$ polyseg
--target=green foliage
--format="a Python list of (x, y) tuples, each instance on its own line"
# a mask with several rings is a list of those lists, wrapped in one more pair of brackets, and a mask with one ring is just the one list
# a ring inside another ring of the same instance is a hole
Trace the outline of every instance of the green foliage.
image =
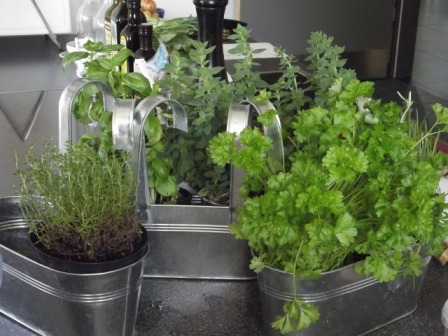
[(310, 37), (308, 50), (309, 55), (305, 60), (309, 62), (308, 69), (310, 73), (307, 77), (307, 82), (311, 87), (316, 105), (326, 107), (332, 93), (327, 91), (334, 85), (342, 86), (346, 85), (349, 81), (356, 78), (355, 72), (344, 68), (346, 60), (340, 57), (345, 48), (339, 46), (333, 45), (333, 38), (321, 32), (313, 32)]
[(166, 20), (157, 20), (154, 24), (155, 28), (153, 32), (153, 47), (156, 49), (159, 45), (159, 41), (162, 41), (170, 53), (174, 50), (181, 52), (188, 51), (190, 46), (193, 41), (192, 37), (197, 33), (197, 18), (191, 16), (189, 17), (183, 17)]
[[(254, 69), (253, 56), (260, 51), (252, 50), (247, 40), (249, 33), (244, 27), (239, 26), (231, 37), (238, 45), (232, 52), (243, 55), (243, 59), (235, 64), (234, 83), (229, 83), (215, 76), (221, 69), (208, 67), (207, 55), (214, 50), (203, 43), (192, 40), (191, 35), (197, 30), (192, 18), (179, 19), (158, 21), (154, 31), (154, 36), (166, 44), (170, 54), (170, 62), (166, 67), (167, 76), (153, 88), (141, 74), (123, 74), (117, 70), (119, 66), (132, 53), (121, 46), (105, 46), (100, 43), (87, 43), (84, 48), (88, 51), (68, 54), (62, 63), (65, 66), (76, 61), (85, 61), (86, 68), (85, 77), (102, 81), (108, 85), (116, 98), (144, 98), (151, 94), (162, 92), (168, 92), (171, 98), (178, 100), (184, 107), (187, 113), (190, 132), (186, 134), (177, 130), (163, 127), (159, 120), (167, 120), (169, 125), (172, 118), (167, 111), (162, 111), (163, 118), (148, 118), (145, 127), (149, 184), (153, 201), (160, 195), (164, 197), (172, 197), (177, 195), (177, 184), (181, 181), (186, 181), (203, 196), (224, 194), (228, 194), (229, 180), (229, 170), (225, 167), (219, 167), (213, 164), (207, 154), (206, 149), (210, 140), (218, 133), (225, 130), (230, 102), (253, 98), (254, 93), (267, 86)], [(95, 86), (86, 86), (76, 98), (73, 109), (75, 118), (82, 123), (101, 122), (101, 136), (98, 140), (102, 154), (112, 150), (111, 137), (110, 113), (104, 111), (100, 93)], [(96, 100), (93, 104), (92, 97)]]
[(244, 56), (242, 60), (234, 64), (235, 71), (232, 77), (234, 84), (234, 93), (236, 97), (235, 101), (245, 98), (252, 98), (260, 89), (269, 86), (266, 82), (261, 79), (260, 74), (253, 69), (256, 65), (254, 62), (254, 58), (259, 53), (263, 51), (262, 49), (252, 49), (252, 48), (249, 42), (249, 31), (241, 25), (238, 25), (233, 34), (228, 37), (236, 43), (236, 47), (228, 51), (233, 54), (243, 55)]
[(215, 198), (222, 194), (227, 194), (229, 186), (229, 170), (224, 166), (215, 166), (207, 154), (206, 149), (211, 139), (220, 132), (225, 131), (228, 111), (231, 103), (240, 101), (244, 99), (253, 99), (255, 92), (267, 86), (254, 69), (253, 57), (259, 51), (251, 49), (250, 45), (247, 40), (249, 33), (244, 27), (238, 26), (231, 37), (237, 45), (231, 52), (242, 55), (242, 59), (234, 64), (235, 72), (232, 77), (234, 82), (230, 83), (215, 76), (221, 69), (208, 67), (207, 55), (214, 49), (208, 47), (206, 43), (193, 42), (187, 54), (172, 52), (170, 56), (170, 62), (166, 68), (168, 76), (159, 83), (160, 87), (170, 89), (171, 97), (181, 102), (187, 113), (190, 131), (186, 134), (182, 134), (173, 129), (168, 132), (168, 141), (170, 145), (164, 154), (173, 160), (173, 168), (178, 180), (188, 182), (200, 195)]
[[(136, 97), (144, 98), (157, 92), (157, 88), (152, 88), (146, 77), (139, 73), (122, 73), (118, 68), (133, 52), (120, 45), (105, 45), (100, 42), (96, 43), (89, 41), (84, 46), (87, 52), (69, 53), (63, 60), (63, 66), (79, 60), (85, 61), (86, 71), (84, 75), (86, 79), (98, 80), (108, 85), (115, 98), (126, 99), (132, 99)], [(154, 202), (157, 194), (163, 197), (172, 197), (177, 195), (177, 187), (174, 176), (170, 170), (172, 163), (167, 159), (161, 159), (161, 153), (166, 145), (163, 133), (163, 129), (159, 118), (148, 117), (144, 127), (147, 151), (151, 152), (151, 156), (147, 158), (147, 163), (149, 174), (150, 193)], [(94, 138), (99, 145), (99, 155), (104, 156), (113, 151), (112, 136), (112, 120), (111, 111), (104, 111), (101, 93), (96, 85), (86, 85), (75, 98), (73, 105), (73, 116), (82, 124), (98, 123), (101, 132), (101, 136), (84, 135), (88, 140)], [(169, 174), (154, 174), (154, 171), (163, 171), (169, 171)], [(158, 160), (151, 159), (158, 156)]]
[[(181, 102), (187, 113), (189, 128), (189, 133), (181, 133), (175, 130), (169, 130), (166, 135), (170, 146), (166, 148), (165, 155), (173, 160), (173, 169), (179, 181), (188, 181), (192, 187), (205, 193), (211, 193), (216, 184), (220, 190), (223, 183), (228, 183), (228, 178), (223, 169), (212, 165), (204, 153), (209, 140), (220, 131), (224, 130), (227, 117), (227, 112), (232, 96), (232, 89), (231, 85), (215, 76), (221, 69), (208, 67), (206, 57), (213, 50), (204, 43), (194, 41), (188, 55), (183, 55), (175, 52), (170, 55), (171, 62), (166, 66), (168, 76), (159, 83), (160, 87), (170, 89), (171, 97)], [(204, 188), (209, 189), (204, 192)], [(225, 192), (228, 188), (224, 187)]]
[[(279, 114), (281, 118), (284, 136), (287, 136), (291, 130), (290, 126), (292, 125), (295, 118), (296, 111), (311, 100), (306, 96), (305, 89), (303, 89), (301, 83), (298, 81), (298, 77), (301, 70), (297, 64), (297, 60), (293, 55), (288, 55), (284, 49), (276, 48), (275, 50), (280, 62), (280, 69), (282, 73), (279, 79), (269, 87), (270, 98)], [(287, 150), (287, 155), (290, 155)]]
[(275, 322), (272, 323), (272, 327), (281, 331), (282, 334), (290, 333), (299, 330), (306, 329), (319, 318), (319, 313), (316, 307), (311, 304), (295, 299), (286, 303), (283, 308), (285, 315), (283, 316), (278, 316)]
[(83, 254), (86, 261), (100, 261), (110, 253), (132, 253), (134, 241), (140, 236), (140, 228), (135, 214), (136, 184), (125, 153), (114, 153), (101, 158), (94, 147), (85, 142), (80, 142), (67, 148), (67, 152), (62, 155), (54, 145), (46, 144), (42, 155), (34, 154), (31, 149), (25, 154), (23, 162), (17, 162), (17, 173), (21, 180), (21, 185), (18, 193), (21, 197), (21, 204), (25, 217), (29, 220), (30, 230), (49, 251), (58, 255)]
[[(266, 265), (305, 278), (316, 278), (323, 272), (333, 270), (344, 264), (349, 256), (359, 254), (366, 257), (356, 268), (359, 273), (373, 276), (380, 281), (391, 281), (402, 275), (417, 276), (421, 273), (422, 259), (418, 252), (413, 251), (414, 246), (426, 246), (431, 254), (441, 253), (441, 243), (448, 235), (448, 220), (444, 195), (438, 192), (440, 173), (447, 164), (447, 156), (434, 150), (439, 133), (448, 131), (448, 109), (438, 104), (433, 106), (436, 117), (435, 124), (428, 128), (410, 118), (412, 100), (404, 99), (403, 106), (397, 102), (386, 103), (373, 99), (374, 83), (357, 81), (354, 72), (343, 69), (344, 61), (339, 57), (343, 49), (331, 44), (332, 39), (321, 33), (313, 33), (310, 42), (306, 82), (302, 84), (311, 94), (306, 102), (296, 102), (294, 115), (280, 113), (292, 109), (283, 105), (293, 103), (296, 98), (272, 94), (269, 98), (277, 100), (279, 115), (284, 129), (283, 138), (288, 161), (284, 170), (270, 169), (269, 152), (268, 139), (257, 129), (244, 130), (239, 139), (233, 134), (220, 134), (210, 142), (211, 157), (220, 166), (231, 163), (246, 170), (246, 176), (241, 191), (246, 201), (237, 211), (238, 223), (232, 224), (231, 231), (237, 238), (246, 239), (257, 255), (250, 266), (258, 272)], [(273, 326), (285, 333), (306, 327), (318, 319), (318, 314), (310, 304), (295, 299), (285, 305), (285, 315), (277, 318)], [(294, 92), (300, 85), (290, 81)]]

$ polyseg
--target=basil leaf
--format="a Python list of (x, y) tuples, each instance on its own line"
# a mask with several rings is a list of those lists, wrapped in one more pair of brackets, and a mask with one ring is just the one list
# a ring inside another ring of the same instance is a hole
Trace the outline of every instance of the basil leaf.
[(77, 61), (86, 59), (89, 55), (89, 53), (87, 52), (79, 51), (77, 52), (72, 52), (65, 55), (62, 61), (62, 65), (64, 69), (70, 64), (71, 64)]
[(152, 91), (151, 86), (147, 78), (142, 75), (143, 74), (137, 73), (125, 73), (127, 74), (123, 74), (122, 78), (123, 84), (127, 86), (137, 93), (137, 95), (142, 98), (150, 95)]

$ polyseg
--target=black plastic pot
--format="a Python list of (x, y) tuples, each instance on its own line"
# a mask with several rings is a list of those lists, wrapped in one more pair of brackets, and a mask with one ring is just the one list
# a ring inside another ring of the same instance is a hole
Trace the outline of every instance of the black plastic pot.
[(37, 241), (37, 236), (31, 232), (30, 237), (33, 246), (36, 259), (42, 264), (56, 270), (69, 273), (88, 274), (108, 272), (129, 266), (144, 257), (147, 252), (149, 247), (148, 242), (147, 230), (141, 225), (141, 230), (142, 234), (132, 253), (124, 257), (112, 260), (97, 262), (81, 262), (63, 259), (50, 254), (42, 244)]

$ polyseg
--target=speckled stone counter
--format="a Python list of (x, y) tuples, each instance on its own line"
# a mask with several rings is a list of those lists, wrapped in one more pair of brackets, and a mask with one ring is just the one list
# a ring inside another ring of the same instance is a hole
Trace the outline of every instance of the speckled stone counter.
[[(260, 306), (257, 281), (213, 281), (162, 279), (151, 279), (145, 278), (143, 285), (136, 328), (137, 336), (254, 336), (263, 335), (263, 321)], [(443, 305), (448, 298), (448, 267), (442, 266), (434, 258), (430, 263), (416, 311), (410, 315), (370, 333), (369, 336), (439, 336), (443, 335), (444, 328), (441, 322), (441, 314)], [(31, 336), (36, 334), (24, 328), (8, 318), (0, 314), (0, 336)], [(319, 336), (331, 336), (329, 335), (315, 335)]]
[(263, 326), (257, 284), (256, 280), (252, 281), (214, 281), (145, 279), (136, 327), (138, 336), (149, 335), (168, 335), (172, 336), (189, 335), (261, 335)]
[(441, 321), (441, 315), (444, 303), (448, 300), (448, 266), (441, 266), (434, 258), (430, 263), (424, 283), (416, 311), (410, 315), (373, 332), (368, 335), (371, 336), (442, 336), (444, 332), (444, 327)]
[[(149, 335), (171, 336), (190, 335), (263, 335), (263, 324), (256, 281), (227, 282), (180, 280), (157, 280), (145, 279), (137, 325), (138, 336)], [(369, 334), (373, 336), (430, 336), (443, 335), (443, 326), (441, 322), (441, 313), (443, 305), (448, 298), (448, 267), (442, 267), (436, 260), (432, 260), (429, 266), (418, 305), (417, 310), (412, 314)]]

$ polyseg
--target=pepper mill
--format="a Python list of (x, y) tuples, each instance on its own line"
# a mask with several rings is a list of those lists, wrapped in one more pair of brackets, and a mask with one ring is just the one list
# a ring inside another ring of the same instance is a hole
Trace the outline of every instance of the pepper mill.
[(213, 52), (208, 55), (209, 67), (224, 67), (217, 75), (222, 79), (227, 81), (227, 72), (225, 68), (223, 49), (223, 29), (224, 15), (228, 0), (192, 0), (196, 8), (198, 23), (198, 33), (199, 41), (204, 42), (208, 42), (208, 47), (214, 46), (215, 48)]

